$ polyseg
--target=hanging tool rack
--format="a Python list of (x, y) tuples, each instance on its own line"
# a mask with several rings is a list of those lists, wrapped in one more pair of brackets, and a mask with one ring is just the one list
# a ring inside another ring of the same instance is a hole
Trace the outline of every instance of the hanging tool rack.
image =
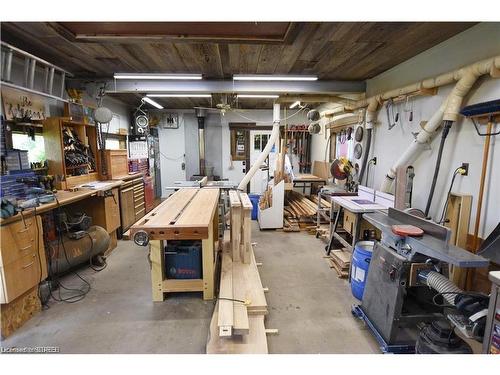
[(308, 125), (303, 124), (301, 125), (288, 125), (286, 132), (286, 137), (290, 153), (295, 155), (298, 159), (299, 173), (311, 173), (311, 147), (312, 135), (308, 131)]

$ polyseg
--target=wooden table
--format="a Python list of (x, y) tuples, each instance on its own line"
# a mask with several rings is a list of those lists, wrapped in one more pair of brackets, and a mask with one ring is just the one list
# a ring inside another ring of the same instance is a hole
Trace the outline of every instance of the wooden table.
[[(218, 238), (218, 213), (219, 189), (209, 188), (196, 189), (188, 188), (179, 190), (172, 195), (130, 228), (130, 239), (139, 231), (144, 231), (148, 234), (150, 241), (150, 252), (153, 301), (164, 301), (164, 293), (173, 292), (181, 292), (202, 291), (204, 300), (210, 300), (214, 298), (214, 273), (216, 257), (216, 249), (215, 242)], [(202, 279), (166, 279), (165, 274), (165, 268), (164, 249), (168, 240), (202, 240)]]
[(311, 194), (311, 191), (312, 185), (316, 183), (325, 185), (327, 181), (323, 178), (316, 176), (312, 174), (297, 174), (293, 179), (293, 187), (302, 187), (304, 195), (305, 193), (306, 187), (309, 187)]
[[(120, 186), (123, 182), (119, 180), (108, 181), (110, 182), (106, 186), (100, 189), (81, 188), (77, 191), (71, 192), (72, 191), (58, 190), (56, 194), (55, 194), (57, 201), (42, 204), (34, 209), (28, 209), (23, 211), (23, 217), (29, 217), (35, 213), (40, 214), (54, 209), (58, 207), (70, 204), (85, 199), (89, 197), (103, 194), (103, 191), (111, 189)], [(5, 225), (22, 219), (21, 214), (17, 213), (17, 214), (8, 218), (4, 218), (0, 219), (0, 225)]]
[[(339, 241), (346, 249), (352, 253), (355, 245), (360, 236), (360, 225), (362, 218), (362, 214), (373, 212), (379, 210), (386, 210), (394, 205), (394, 199), (391, 195), (373, 190), (373, 189), (360, 185), (357, 196), (331, 196), (332, 212), (334, 204), (338, 206), (337, 213), (333, 222), (333, 217), (330, 218), (330, 239), (325, 249), (329, 256), (335, 239)], [(351, 229), (348, 231), (353, 238), (350, 244), (337, 232), (340, 216), (344, 211), (344, 230), (349, 223)]]

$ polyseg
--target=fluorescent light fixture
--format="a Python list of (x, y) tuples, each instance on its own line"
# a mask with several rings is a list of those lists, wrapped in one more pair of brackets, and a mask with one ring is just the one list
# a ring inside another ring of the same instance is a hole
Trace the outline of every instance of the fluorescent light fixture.
[(147, 80), (202, 80), (202, 74), (170, 74), (164, 73), (166, 74), (160, 73), (114, 73), (114, 79), (124, 79)]
[(174, 93), (170, 94), (148, 94), (145, 96), (150, 97), (169, 98), (211, 98), (211, 94), (177, 94)]
[(306, 75), (261, 75), (255, 74), (257, 75), (249, 74), (233, 74), (233, 80), (257, 81), (314, 81), (318, 80), (318, 76)]
[(163, 109), (164, 107), (160, 105), (160, 104), (153, 100), (147, 97), (143, 97), (143, 100), (150, 104), (158, 109)]
[(301, 101), (300, 103), (300, 101), (296, 101), (292, 104), (291, 104), (289, 108), (292, 109), (293, 109), (298, 106), (300, 106)]
[(271, 98), (275, 99), (279, 98), (279, 95), (261, 94), (239, 94), (238, 93), (237, 98)]

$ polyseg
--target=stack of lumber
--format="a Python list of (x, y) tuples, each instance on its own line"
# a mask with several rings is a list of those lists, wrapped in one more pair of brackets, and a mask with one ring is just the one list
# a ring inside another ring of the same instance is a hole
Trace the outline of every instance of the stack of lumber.
[(288, 217), (284, 216), (283, 223), (283, 231), (288, 232), (298, 232), (300, 231), (300, 227), (298, 219), (292, 217)]
[(331, 269), (332, 267), (336, 271), (339, 278), (347, 278), (349, 274), (350, 264), (350, 253), (347, 251), (339, 249), (340, 250), (335, 250), (331, 251), (330, 256), (326, 257), (329, 264)]
[(266, 333), (264, 322), (264, 317), (268, 312), (266, 299), (254, 255), (253, 250), (251, 252), (251, 262), (247, 264), (240, 262), (233, 262), (232, 257), (231, 243), (227, 238), (223, 245), (219, 298), (214, 310), (209, 331), (206, 349), (207, 354), (224, 354), (255, 353), (268, 354)]
[(206, 349), (208, 354), (225, 353), (223, 354), (252, 353), (268, 354), (266, 332), (264, 325), (264, 317), (267, 313), (267, 303), (257, 267), (251, 241), (251, 214), (252, 206), (247, 194), (230, 190), (229, 194), (231, 210), (230, 212), (231, 232), (225, 231), (222, 247), (222, 256), (219, 295), (210, 326)]
[(300, 219), (308, 218), (312, 218), (316, 216), (317, 210), (317, 204), (315, 203), (305, 196), (292, 190), (285, 193), (285, 214), (292, 215), (291, 217), (294, 217)]
[(272, 205), (272, 188), (268, 187), (267, 188), (262, 194), (259, 200), (259, 206), (261, 210), (263, 210), (271, 207)]
[(287, 156), (287, 148), (283, 138), (280, 143), (280, 151), (277, 156), (274, 174), (274, 184), (277, 184), (283, 180), (288, 183), (292, 181), (292, 176), (285, 171), (285, 160)]
[(329, 239), (329, 230), (328, 226), (321, 226), (318, 228), (319, 227), (315, 227), (315, 232), (309, 234), (313, 234), (318, 238), (325, 239)]
[(302, 229), (309, 229), (307, 227), (316, 220), (317, 204), (307, 197), (292, 190), (285, 193), (284, 220), (284, 231), (296, 231)]
[[(321, 203), (322, 207), (331, 208), (331, 202), (328, 201), (322, 198), (321, 199)], [(316, 195), (312, 195), (308, 197), (310, 198), (309, 199), (316, 204), (317, 207), (318, 201), (318, 196)]]

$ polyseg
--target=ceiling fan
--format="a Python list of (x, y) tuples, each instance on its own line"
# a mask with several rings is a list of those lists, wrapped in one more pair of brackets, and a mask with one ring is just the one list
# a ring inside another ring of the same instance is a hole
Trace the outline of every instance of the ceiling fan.
[(234, 94), (221, 94), (220, 97), (220, 102), (215, 105), (215, 107), (195, 107), (193, 108), (199, 109), (203, 109), (211, 111), (217, 111), (223, 115), (224, 116), (226, 112), (237, 109), (236, 108), (237, 102), (237, 96)]

